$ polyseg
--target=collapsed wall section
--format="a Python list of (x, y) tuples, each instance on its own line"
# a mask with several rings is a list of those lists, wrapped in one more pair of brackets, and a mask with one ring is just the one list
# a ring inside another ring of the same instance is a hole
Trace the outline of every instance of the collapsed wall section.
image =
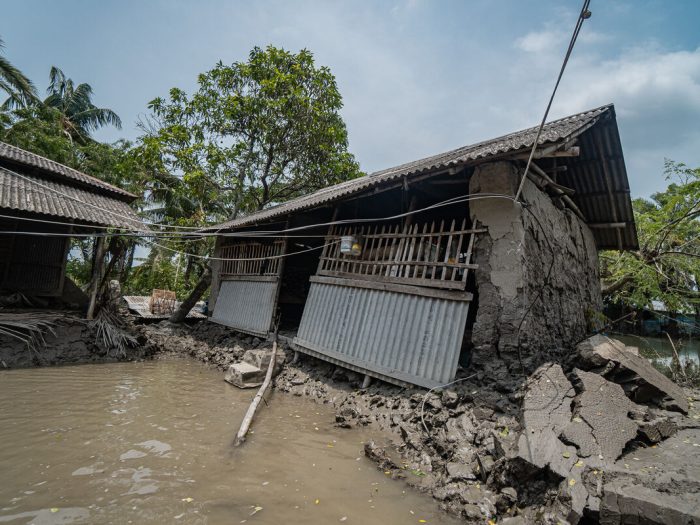
[[(570, 347), (584, 336), (595, 315), (602, 307), (599, 279), (597, 249), (590, 229), (570, 210), (558, 208), (549, 196), (536, 187), (531, 181), (527, 181), (521, 196), (527, 207), (506, 198), (487, 198), (470, 201), (470, 211), (473, 224), (485, 227), (488, 231), (480, 236), (475, 246), (476, 278), (478, 293), (478, 312), (472, 331), (472, 341), (476, 355), (497, 351), (502, 356), (517, 354), (519, 345), (521, 355), (526, 356)], [(470, 193), (515, 195), (520, 175), (515, 165), (509, 162), (494, 162), (477, 166), (470, 180)]]

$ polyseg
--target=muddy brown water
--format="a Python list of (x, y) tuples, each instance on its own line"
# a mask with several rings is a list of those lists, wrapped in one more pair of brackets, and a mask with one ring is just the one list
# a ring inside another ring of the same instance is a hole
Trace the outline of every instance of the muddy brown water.
[(222, 382), (222, 374), (193, 361), (162, 361), (12, 370), (0, 374), (0, 523), (67, 524), (71, 523), (278, 524), (401, 524), (416, 523), (455, 524), (459, 521), (441, 512), (433, 499), (387, 477), (362, 455), (363, 442), (371, 436), (365, 431), (336, 429), (331, 409), (303, 398), (274, 393), (268, 406), (262, 406), (245, 446), (234, 450), (230, 445), (254, 391), (241, 391)]

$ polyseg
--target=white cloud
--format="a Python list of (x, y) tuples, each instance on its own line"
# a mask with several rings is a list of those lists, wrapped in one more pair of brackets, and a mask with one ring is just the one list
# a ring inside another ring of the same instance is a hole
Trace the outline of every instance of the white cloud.
[(535, 31), (527, 33), (526, 35), (516, 40), (515, 44), (517, 48), (529, 53), (539, 53), (544, 51), (548, 51), (555, 47), (558, 47), (560, 43), (564, 41), (565, 35), (563, 32), (551, 30), (545, 30), (541, 31)]

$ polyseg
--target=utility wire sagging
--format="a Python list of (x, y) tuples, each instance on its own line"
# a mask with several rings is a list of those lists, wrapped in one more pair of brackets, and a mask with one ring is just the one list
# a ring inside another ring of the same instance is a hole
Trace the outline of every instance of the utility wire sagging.
[[(467, 194), (455, 197), (418, 209), (390, 216), (361, 219), (352, 219), (333, 221), (308, 225), (280, 230), (272, 230), (256, 232), (243, 232), (229, 234), (196, 232), (166, 232), (162, 233), (152, 232), (147, 234), (131, 232), (124, 234), (117, 232), (111, 233), (107, 232), (97, 233), (73, 234), (46, 232), (13, 231), (1, 233), (20, 235), (59, 236), (76, 237), (87, 237), (126, 236), (139, 238), (152, 245), (169, 250), (174, 253), (192, 257), (213, 260), (239, 262), (279, 258), (291, 256), (302, 252), (295, 252), (278, 256), (249, 259), (232, 259), (214, 258), (186, 252), (158, 244), (148, 240), (149, 236), (158, 238), (161, 234), (166, 241), (171, 238), (192, 238), (192, 240), (202, 240), (196, 237), (216, 236), (246, 238), (285, 238), (287, 233), (337, 225), (389, 221), (405, 217), (434, 209), (477, 200), (490, 199), (505, 199), (516, 203), (512, 196), (501, 194), (477, 193), (479, 194)], [(58, 221), (31, 219), (35, 221), (50, 224), (65, 224)], [(305, 251), (309, 251), (323, 248), (322, 245)], [(6, 216), (12, 218), (22, 220), (22, 217)], [(305, 235), (299, 237), (312, 237)]]
[(556, 93), (569, 59), (571, 55), (583, 22), (591, 16), (591, 12), (589, 10), (590, 0), (584, 0), (580, 13), (578, 18), (567, 50), (561, 68), (537, 133), (533, 143), (527, 163), (515, 197), (518, 201), (526, 179), (544, 126), (553, 102)]

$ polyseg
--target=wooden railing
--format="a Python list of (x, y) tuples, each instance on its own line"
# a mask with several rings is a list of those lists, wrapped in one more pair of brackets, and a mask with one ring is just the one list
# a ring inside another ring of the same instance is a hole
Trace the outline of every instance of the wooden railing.
[(281, 258), (277, 257), (283, 254), (284, 248), (284, 240), (279, 240), (267, 243), (251, 241), (236, 242), (232, 244), (223, 246), (221, 250), (221, 273), (222, 277), (231, 276), (275, 276), (279, 274)]
[[(355, 226), (331, 229), (320, 259), (318, 275), (401, 283), (422, 286), (460, 290), (465, 290), (468, 271), (477, 267), (470, 263), (474, 240), (474, 234), (483, 231), (469, 228), (466, 218), (460, 221), (452, 220), (447, 226), (444, 220), (408, 226), (395, 225)], [(344, 236), (355, 236), (361, 247), (360, 255), (341, 254), (340, 239)]]

